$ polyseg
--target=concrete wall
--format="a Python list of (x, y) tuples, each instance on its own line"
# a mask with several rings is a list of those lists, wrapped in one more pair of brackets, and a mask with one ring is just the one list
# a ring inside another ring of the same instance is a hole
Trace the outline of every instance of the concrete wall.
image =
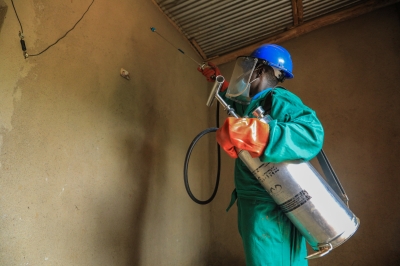
[[(176, 30), (150, 0), (112, 2), (96, 0), (80, 24), (64, 39), (39, 56), (23, 59), (18, 37), (19, 25), (12, 8), (8, 10), (0, 36), (0, 265), (244, 265), (243, 253), (236, 227), (236, 207), (225, 213), (233, 186), (233, 161), (223, 154), (220, 190), (211, 205), (200, 206), (190, 200), (183, 185), (183, 164), (188, 146), (199, 132), (215, 125), (215, 106), (209, 109), (205, 106), (210, 86), (196, 70), (196, 65), (150, 30), (153, 25), (157, 31), (191, 56), (200, 60)], [(389, 7), (349, 21), (324, 28), (283, 44), (293, 54), (295, 79), (284, 83), (286, 87), (301, 97), (305, 103), (317, 111), (326, 131), (325, 149), (350, 198), (351, 209), (361, 220), (361, 227), (349, 241), (324, 258), (310, 262), (310, 265), (397, 265), (400, 260), (398, 242), (399, 201), (397, 172), (399, 123), (397, 117), (399, 112), (397, 76), (400, 69), (400, 23), (395, 8)], [(71, 28), (92, 1), (61, 1), (35, 0), (15, 3), (24, 29), (28, 52), (33, 54), (41, 51)], [(199, 142), (192, 155), (189, 170), (190, 185), (196, 196), (204, 200), (210, 196), (214, 186), (216, 170), (215, 143), (211, 134)], [(130, 82), (119, 76), (121, 66), (131, 72)], [(225, 76), (230, 77), (232, 64), (220, 67)]]
[(0, 33), (1, 31), (1, 30), (3, 23), (5, 17), (8, 9), (8, 7), (3, 0), (0, 0)]
[[(191, 201), (183, 187), (183, 164), (188, 145), (197, 134), (209, 126), (207, 118), (209, 111), (205, 105), (208, 95), (206, 80), (195, 70), (198, 66), (150, 30), (152, 26), (191, 56), (200, 60), (188, 44), (151, 1), (145, 0), (115, 2), (96, 0), (80, 24), (56, 45), (37, 57), (23, 58), (18, 36), (19, 25), (13, 10), (9, 9), (0, 36), (0, 218), (0, 265), (201, 265), (207, 255), (209, 239), (209, 206), (200, 206)], [(70, 29), (88, 7), (91, 1), (61, 1), (36, 0), (23, 2), (14, 1), (23, 26), (28, 53), (39, 53)], [(193, 157), (190, 166), (191, 185), (197, 196), (204, 199), (211, 193), (213, 178), (209, 176), (209, 156)], [(121, 66), (131, 73), (131, 81), (123, 79), (119, 74)], [(208, 154), (208, 145), (197, 145), (196, 153)]]

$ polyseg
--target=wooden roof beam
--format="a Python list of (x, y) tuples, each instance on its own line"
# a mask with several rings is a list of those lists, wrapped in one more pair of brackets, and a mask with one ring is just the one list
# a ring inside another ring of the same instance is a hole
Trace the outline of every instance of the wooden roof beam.
[(303, 1), (301, 0), (295, 0), (298, 2), (296, 3), (297, 9), (298, 19), (298, 23), (301, 24), (303, 23)]
[[(300, 36), (320, 28), (347, 20), (368, 13), (377, 9), (381, 8), (400, 2), (400, 0), (370, 0), (364, 3), (342, 11), (329, 15), (307, 22), (282, 33), (276, 35), (259, 42), (247, 47), (216, 58), (208, 59), (206, 61), (212, 60), (213, 63), (217, 65), (223, 64), (235, 60), (239, 56), (248, 55), (255, 49), (259, 46), (266, 43), (280, 43)], [(301, 1), (297, 1), (296, 3), (297, 7)]]
[(293, 26), (296, 27), (299, 23), (298, 15), (297, 4), (297, 0), (291, 0), (292, 6), (292, 10), (293, 22)]

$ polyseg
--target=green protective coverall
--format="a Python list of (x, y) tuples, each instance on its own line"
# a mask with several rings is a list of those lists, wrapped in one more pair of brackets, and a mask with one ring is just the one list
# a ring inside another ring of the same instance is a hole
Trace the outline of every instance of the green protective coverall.
[[(275, 266), (302, 265), (308, 265), (307, 257), (306, 243), (304, 238), (248, 169), (240, 159), (235, 160), (235, 187), (230, 205), (227, 210), (232, 206), (237, 198), (239, 232), (242, 238), (246, 259), (246, 266), (261, 266), (271, 265)], [(249, 105), (243, 105), (235, 102), (225, 97), (225, 93), (220, 94), (228, 104), (235, 109), (236, 113), (241, 117), (254, 117), (251, 112), (259, 106), (270, 105), (271, 109), (267, 113), (274, 119), (269, 122), (270, 129), (269, 142), (264, 152), (260, 157), (261, 161), (278, 163), (279, 162), (298, 159), (309, 160), (316, 156), (322, 147), (324, 134), (323, 128), (314, 111), (303, 104), (299, 97), (281, 87), (267, 89), (255, 95)]]

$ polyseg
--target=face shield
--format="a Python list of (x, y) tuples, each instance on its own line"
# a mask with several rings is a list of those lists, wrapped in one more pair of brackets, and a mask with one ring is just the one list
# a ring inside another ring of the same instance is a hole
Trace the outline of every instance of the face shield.
[(225, 96), (237, 102), (243, 104), (249, 104), (251, 100), (250, 96), (250, 83), (255, 80), (250, 80), (259, 59), (252, 57), (238, 57), (231, 77), (229, 86), (227, 92)]

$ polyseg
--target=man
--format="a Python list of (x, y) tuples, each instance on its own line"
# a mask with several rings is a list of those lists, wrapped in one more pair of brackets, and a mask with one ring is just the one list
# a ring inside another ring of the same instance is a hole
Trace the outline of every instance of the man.
[[(314, 111), (303, 104), (299, 97), (281, 87), (277, 87), (278, 83), (293, 77), (292, 71), (293, 67), (291, 57), (287, 50), (280, 46), (272, 44), (266, 44), (256, 48), (249, 57), (238, 57), (235, 66), (230, 83), (226, 82), (222, 85), (221, 95), (241, 118), (228, 117), (217, 132), (217, 140), (221, 147), (233, 158), (237, 158), (235, 147), (249, 151), (253, 157), (259, 157), (261, 161), (277, 163), (284, 161), (299, 159), (309, 160), (316, 156), (322, 147), (324, 134), (323, 128)], [(247, 265), (307, 265), (306, 255), (307, 255), (305, 240), (302, 236), (240, 159), (235, 160), (235, 190), (232, 194), (232, 200), (228, 210), (237, 198), (239, 232), (242, 238)], [(267, 125), (252, 116), (252, 111), (260, 105), (273, 118)], [(221, 72), (214, 64), (210, 63), (211, 68), (197, 69), (210, 81)]]

